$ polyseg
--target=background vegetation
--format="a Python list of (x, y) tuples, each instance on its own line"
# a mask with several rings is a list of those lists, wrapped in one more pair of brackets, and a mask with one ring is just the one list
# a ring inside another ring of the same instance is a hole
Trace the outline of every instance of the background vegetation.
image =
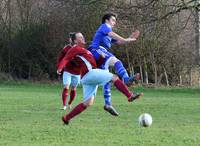
[(130, 73), (139, 72), (142, 74), (142, 82), (146, 84), (153, 83), (158, 84), (175, 85), (180, 84), (193, 85), (193, 79), (196, 85), (200, 85), (200, 74), (192, 74), (199, 71), (200, 60), (199, 21), (199, 13), (200, 5), (198, 0), (120, 0), (31, 0), (0, 0), (0, 68), (1, 78), (5, 78), (5, 74), (12, 77), (22, 79), (30, 79), (39, 80), (44, 79), (51, 80), (56, 79), (56, 69), (55, 65), (58, 52), (67, 42), (68, 33), (72, 31), (81, 31), (85, 36), (89, 45), (96, 30), (100, 24), (102, 15), (107, 12), (115, 12), (118, 16), (118, 25), (114, 31), (127, 38), (133, 30), (139, 29), (141, 33), (140, 39), (136, 43), (114, 47), (112, 51), (118, 58), (122, 59), (126, 67)]

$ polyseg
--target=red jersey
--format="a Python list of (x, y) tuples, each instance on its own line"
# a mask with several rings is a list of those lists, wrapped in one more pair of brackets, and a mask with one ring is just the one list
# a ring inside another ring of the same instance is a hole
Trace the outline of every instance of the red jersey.
[[(68, 72), (72, 74), (79, 75), (80, 73), (79, 69), (73, 65), (73, 62), (68, 62), (70, 63), (66, 64), (64, 68), (63, 69), (63, 70)], [(72, 47), (73, 46), (67, 45), (66, 45), (59, 54), (57, 61), (57, 68), (59, 64), (68, 52)]]
[(58, 65), (58, 70), (62, 70), (66, 64), (68, 64), (71, 60), (75, 61), (76, 65), (74, 68), (75, 70), (75, 68), (80, 71), (81, 78), (82, 77), (91, 69), (97, 68), (96, 62), (93, 56), (90, 52), (91, 51), (86, 50), (86, 49), (76, 45), (77, 46), (72, 47), (64, 57), (60, 63)]

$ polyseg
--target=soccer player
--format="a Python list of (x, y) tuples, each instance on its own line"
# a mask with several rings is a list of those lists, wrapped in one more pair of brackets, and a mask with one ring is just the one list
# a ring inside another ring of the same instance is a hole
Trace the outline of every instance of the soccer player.
[[(130, 84), (131, 83), (135, 80), (139, 80), (140, 76), (141, 75), (137, 74), (133, 77), (129, 77), (129, 76), (121, 61), (114, 56), (113, 54), (108, 51), (112, 44), (114, 43), (121, 44), (136, 41), (136, 40), (139, 36), (139, 31), (137, 31), (133, 32), (131, 36), (128, 38), (124, 38), (112, 31), (112, 28), (115, 26), (116, 22), (116, 15), (111, 13), (108, 13), (103, 16), (101, 25), (96, 32), (95, 37), (94, 35), (92, 43), (88, 48), (94, 56), (97, 61), (103, 56), (104, 58), (100, 67), (102, 69), (108, 70), (110, 66), (114, 66), (115, 70), (120, 77), (126, 84)], [(111, 84), (110, 82), (105, 85), (104, 86), (104, 92), (105, 104), (104, 109), (109, 112), (113, 115), (117, 116), (118, 114), (117, 112), (111, 104)]]
[[(63, 85), (62, 97), (63, 107), (63, 108), (61, 109), (66, 110), (68, 106), (68, 108), (71, 109), (71, 104), (74, 99), (76, 95), (76, 88), (78, 84), (80, 81), (80, 72), (78, 68), (77, 70), (77, 67), (71, 65), (75, 63), (72, 61), (69, 63), (64, 67), (62, 75)], [(68, 38), (69, 44), (65, 46), (59, 54), (59, 56), (57, 62), (57, 66), (69, 50), (74, 44), (73, 40), (72, 42), (72, 37), (74, 34), (73, 32), (69, 34), (69, 40)], [(110, 104), (112, 102), (109, 99), (105, 98), (105, 102), (104, 109), (108, 112), (112, 114), (113, 115), (117, 116), (118, 114), (116, 110), (112, 106), (108, 108), (105, 108), (106, 107), (107, 107), (106, 103), (108, 103), (108, 99)], [(69, 89), (69, 88), (71, 85), (70, 98), (67, 105), (67, 100)]]
[(78, 66), (79, 66), (81, 78), (81, 83), (83, 87), (83, 98), (84, 98), (83, 102), (77, 105), (71, 112), (64, 116), (62, 118), (63, 123), (67, 125), (71, 119), (82, 112), (86, 109), (93, 104), (94, 98), (97, 91), (98, 85), (104, 85), (110, 81), (112, 81), (117, 89), (124, 94), (127, 98), (129, 102), (131, 102), (143, 95), (142, 93), (139, 94), (129, 91), (126, 85), (115, 75), (105, 70), (99, 69), (97, 69), (96, 61), (95, 60), (93, 56), (89, 51), (84, 48), (85, 40), (82, 34), (80, 33), (76, 33), (73, 39), (76, 44), (76, 45), (71, 48), (59, 64), (57, 69), (57, 73), (60, 74), (63, 68), (66, 64), (72, 60), (75, 61)]
[[(73, 62), (70, 62), (64, 67), (62, 77), (63, 83), (62, 100), (63, 106), (63, 110), (66, 110), (67, 108), (71, 109), (71, 104), (74, 99), (76, 95), (76, 88), (80, 81), (80, 70), (73, 66)], [(69, 40), (69, 44), (65, 46), (59, 54), (59, 56), (57, 62), (57, 66), (63, 58), (67, 53), (72, 46), (73, 45), (71, 39), (71, 35), (74, 33), (70, 33)], [(67, 104), (67, 100), (69, 89), (69, 88), (71, 85), (70, 98)]]

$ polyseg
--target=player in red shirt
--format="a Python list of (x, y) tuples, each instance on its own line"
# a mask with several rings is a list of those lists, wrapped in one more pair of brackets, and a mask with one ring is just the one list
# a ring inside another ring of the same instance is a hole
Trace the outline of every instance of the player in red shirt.
[(95, 60), (93, 56), (89, 51), (84, 48), (85, 42), (83, 35), (79, 32), (80, 33), (75, 33), (74, 38), (73, 36), (72, 41), (74, 41), (76, 45), (73, 46), (58, 65), (57, 73), (60, 74), (62, 70), (66, 64), (73, 60), (74, 61), (76, 62), (76, 66), (79, 68), (81, 77), (81, 82), (83, 89), (83, 98), (84, 98), (83, 102), (77, 105), (71, 112), (66, 115), (62, 117), (62, 121), (67, 125), (71, 119), (85, 110), (85, 109), (93, 104), (94, 98), (96, 94), (97, 89), (99, 85), (105, 85), (107, 82), (112, 81), (115, 87), (126, 96), (129, 102), (131, 102), (143, 95), (143, 93), (138, 94), (133, 92), (129, 91), (128, 87), (115, 75), (105, 70), (99, 69), (97, 69), (96, 61)]
[[(62, 76), (63, 84), (62, 99), (63, 105), (63, 109), (66, 110), (67, 108), (71, 109), (71, 104), (74, 99), (76, 95), (76, 88), (80, 81), (80, 71), (73, 66), (73, 62), (70, 62), (64, 67)], [(63, 58), (67, 53), (72, 46), (72, 42), (70, 36), (69, 37), (69, 44), (65, 46), (59, 54), (59, 56), (57, 62), (57, 66)], [(67, 104), (67, 100), (69, 89), (69, 88), (71, 85), (70, 98)], [(68, 34), (71, 35), (72, 35), (72, 33)]]

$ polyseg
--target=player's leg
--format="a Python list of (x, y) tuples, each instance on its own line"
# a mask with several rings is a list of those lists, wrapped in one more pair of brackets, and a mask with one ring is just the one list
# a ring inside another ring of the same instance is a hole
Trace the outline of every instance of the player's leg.
[(90, 98), (86, 101), (79, 104), (74, 108), (73, 108), (71, 112), (66, 115), (62, 117), (62, 120), (64, 124), (68, 125), (70, 120), (81, 113), (85, 110), (87, 109), (87, 107), (91, 106), (93, 104), (94, 98), (95, 97), (92, 97)]
[(68, 102), (68, 105), (71, 110), (71, 104), (76, 96), (76, 88), (78, 85), (80, 81), (80, 75), (72, 75), (71, 80), (71, 85), (70, 98)]
[(69, 101), (68, 102), (68, 106), (70, 110), (72, 107), (72, 103), (74, 100), (76, 96), (76, 87), (75, 86), (71, 86), (70, 97)]
[(133, 76), (130, 77), (127, 72), (127, 71), (124, 67), (121, 61), (115, 57), (112, 57), (111, 61), (110, 59), (110, 64), (108, 65), (113, 66), (114, 66), (115, 72), (116, 70), (117, 75), (119, 75), (119, 76), (127, 85), (132, 84), (133, 81), (141, 79), (140, 78), (140, 74), (138, 73)]
[[(130, 91), (129, 90), (125, 83), (121, 81), (118, 77), (119, 76), (114, 75), (111, 73), (105, 70), (98, 69), (94, 69), (90, 72), (93, 72), (91, 76), (91, 77), (97, 79), (98, 77), (98, 80), (93, 80), (100, 83), (97, 84), (101, 85), (105, 85), (107, 82), (112, 80), (112, 83), (113, 81), (115, 87), (126, 96), (129, 102), (131, 102), (136, 99), (143, 95), (143, 93), (134, 93)], [(91, 82), (93, 81), (92, 79)]]
[(136, 99), (141, 98), (139, 97), (143, 96), (143, 93), (135, 93), (130, 91), (126, 85), (126, 84), (123, 83), (118, 77), (119, 76), (114, 75), (113, 76), (112, 80), (116, 88), (126, 96), (129, 102), (131, 102)]
[(127, 97), (129, 102), (133, 101), (134, 99), (138, 98), (143, 94), (139, 94), (133, 93), (130, 91), (129, 90), (127, 86), (117, 77), (119, 76), (114, 75), (111, 73), (105, 70), (99, 69), (92, 69), (91, 71), (87, 73), (81, 81), (83, 82), (83, 81), (87, 79), (87, 84), (95, 84), (102, 85), (104, 86), (107, 82), (112, 81), (113, 81), (115, 87)]
[(101, 48), (96, 51), (100, 54), (103, 54), (105, 56), (105, 60), (103, 64), (102, 63), (101, 68), (107, 68), (108, 70), (109, 66), (114, 66), (114, 68), (118, 76), (127, 84), (131, 84), (133, 81), (138, 80), (139, 80), (139, 76), (138, 75), (140, 74), (133, 75), (135, 76), (129, 77), (129, 76), (126, 69), (124, 67), (121, 61), (115, 57), (112, 53), (108, 52), (105, 48), (101, 47), (99, 47)]
[(62, 95), (63, 109), (66, 110), (67, 108), (67, 104), (66, 106), (67, 102), (68, 93), (70, 82), (71, 84), (71, 76), (68, 72), (64, 71), (63, 74), (63, 83), (64, 89), (63, 87)]
[(111, 87), (111, 83), (109, 82), (107, 83), (103, 86), (103, 91), (104, 95), (105, 105), (109, 105), (107, 106), (111, 105), (111, 100), (110, 96), (111, 98), (111, 93), (110, 89)]
[[(111, 83), (109, 82), (107, 83), (103, 86), (104, 94), (105, 105), (104, 106), (104, 110), (108, 112), (112, 115), (114, 116), (118, 116), (119, 115), (118, 113), (112, 105), (111, 102)], [(101, 46), (100, 51), (97, 52), (104, 54), (103, 55), (105, 56), (104, 63), (99, 67), (102, 69), (109, 71), (109, 64), (110, 60), (113, 55), (114, 54), (109, 53), (107, 50), (102, 47)]]
[(104, 110), (108, 112), (112, 115), (114, 116), (118, 116), (119, 114), (112, 105), (111, 102), (111, 90), (110, 92), (111, 88), (111, 83), (109, 82), (106, 84), (105, 84), (103, 88), (104, 92), (104, 99), (105, 101)]
[(82, 112), (87, 109), (87, 107), (91, 106), (93, 104), (95, 95), (96, 95), (97, 90), (98, 86), (96, 85), (92, 85), (82, 84), (83, 86), (83, 93), (84, 101), (76, 106), (70, 113), (62, 117), (62, 122), (63, 120), (64, 124), (68, 124), (70, 120)]

